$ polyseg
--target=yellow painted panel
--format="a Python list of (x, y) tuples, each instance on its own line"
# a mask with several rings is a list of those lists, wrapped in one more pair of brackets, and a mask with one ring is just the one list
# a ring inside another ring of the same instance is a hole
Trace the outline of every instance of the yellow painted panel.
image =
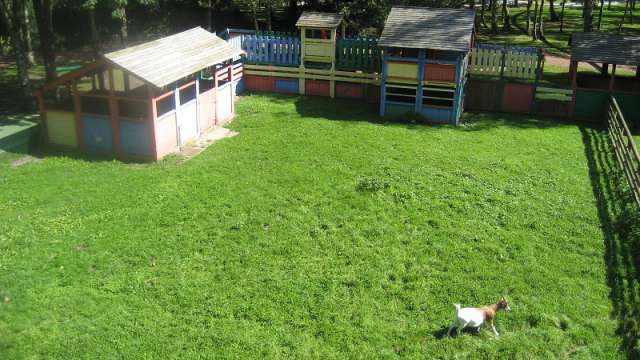
[[(125, 91), (124, 82), (124, 73), (122, 70), (114, 68), (113, 70), (115, 89), (115, 91), (123, 92)], [(109, 75), (108, 71), (104, 71), (103, 74), (104, 81), (105, 87), (109, 90), (110, 90)]]
[(401, 63), (389, 62), (387, 65), (387, 77), (397, 77), (413, 79), (417, 81), (418, 73), (418, 67), (416, 63)]
[(49, 142), (53, 144), (75, 147), (77, 147), (77, 140), (75, 122), (75, 116), (73, 112), (57, 111), (47, 111), (46, 115), (47, 121), (47, 126)]
[(305, 43), (305, 57), (308, 56), (323, 58), (326, 58), (328, 62), (331, 60), (334, 50), (334, 49), (331, 43), (317, 43)]

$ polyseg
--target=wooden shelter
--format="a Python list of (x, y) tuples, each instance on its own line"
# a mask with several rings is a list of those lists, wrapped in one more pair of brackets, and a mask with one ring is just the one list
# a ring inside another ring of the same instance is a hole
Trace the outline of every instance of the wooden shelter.
[(101, 59), (46, 84), (36, 92), (42, 121), (48, 143), (123, 158), (155, 160), (177, 150), (209, 128), (227, 121), (233, 116), (235, 89), (242, 75), (242, 65), (234, 62), (243, 52), (202, 28), (198, 27), (177, 34), (107, 54)]
[[(634, 36), (625, 36), (596, 32), (589, 33), (573, 33), (571, 41), (571, 54), (570, 77), (573, 94), (573, 116), (577, 119), (599, 121), (603, 119), (609, 103), (610, 96), (614, 94), (628, 122), (633, 123), (640, 123), (640, 37)], [(601, 65), (601, 74), (585, 73), (578, 73), (578, 66), (581, 61)], [(635, 76), (621, 76), (615, 73), (623, 65), (627, 71), (631, 69), (635, 70)]]
[(473, 44), (475, 11), (470, 9), (441, 9), (405, 6), (394, 6), (391, 10), (377, 45), (383, 49), (383, 58), (380, 95), (380, 116), (404, 116), (408, 114), (418, 114), (430, 121), (457, 124), (462, 110), (462, 100), (466, 77), (465, 71), (470, 48)]
[(305, 66), (305, 62), (313, 64), (313, 63), (330, 64), (332, 70), (335, 68), (335, 52), (338, 27), (344, 24), (342, 15), (335, 13), (304, 11), (301, 15), (296, 23), (296, 27), (300, 28), (301, 36), (301, 66)]

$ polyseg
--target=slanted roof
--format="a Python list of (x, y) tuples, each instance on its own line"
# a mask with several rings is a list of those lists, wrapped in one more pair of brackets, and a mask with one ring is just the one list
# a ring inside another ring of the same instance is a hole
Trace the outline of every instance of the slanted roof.
[(640, 37), (634, 36), (626, 36), (596, 32), (591, 32), (587, 33), (576, 33), (572, 34), (571, 47), (571, 60), (578, 61), (615, 64), (628, 65), (640, 65)]
[(435, 49), (457, 51), (468, 51), (474, 26), (475, 12), (471, 9), (445, 9), (404, 6), (393, 6), (388, 16), (382, 33), (377, 44), (383, 47), (396, 47), (420, 49)]
[(197, 27), (180, 33), (117, 51), (105, 54), (105, 58), (109, 61), (147, 82), (159, 87), (170, 84), (182, 78), (208, 67), (233, 58), (245, 52), (234, 47), (222, 39), (200, 27)]
[(296, 23), (296, 27), (326, 28), (330, 28), (332, 29), (336, 28), (340, 25), (343, 20), (343, 15), (335, 13), (323, 12), (304, 11), (301, 15)]

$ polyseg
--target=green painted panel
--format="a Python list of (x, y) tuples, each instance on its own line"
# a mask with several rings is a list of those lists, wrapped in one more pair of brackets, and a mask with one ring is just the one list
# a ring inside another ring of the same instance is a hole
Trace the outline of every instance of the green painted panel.
[(385, 103), (385, 117), (400, 118), (407, 117), (408, 114), (414, 113), (415, 109), (415, 106), (411, 104), (404, 105), (392, 103)]
[(77, 147), (77, 140), (74, 113), (70, 112), (56, 111), (47, 111), (47, 127), (49, 142), (53, 144)]
[(417, 82), (418, 72), (418, 67), (416, 63), (405, 63), (387, 62), (387, 77), (397, 77), (413, 79)]
[(622, 112), (628, 124), (632, 124), (636, 125), (640, 124), (640, 95), (634, 94), (614, 94), (615, 97)]
[(334, 52), (334, 48), (333, 43), (329, 40), (312, 40), (306, 39), (304, 45), (304, 50), (305, 60), (314, 61), (331, 62)]
[(605, 92), (586, 90), (576, 90), (575, 119), (582, 120), (599, 121), (604, 119), (605, 110), (608, 103), (608, 94)]

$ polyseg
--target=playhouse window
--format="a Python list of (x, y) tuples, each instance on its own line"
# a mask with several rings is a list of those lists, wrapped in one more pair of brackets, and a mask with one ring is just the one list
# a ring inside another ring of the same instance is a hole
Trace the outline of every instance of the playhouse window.
[(183, 105), (195, 99), (196, 97), (196, 92), (195, 83), (187, 87), (180, 90), (180, 95), (179, 93), (180, 99), (180, 104)]
[(175, 110), (175, 98), (172, 94), (156, 102), (156, 106), (157, 116), (158, 118), (163, 116), (166, 114)]
[(306, 29), (306, 33), (305, 34), (306, 38), (315, 39), (323, 39), (327, 40), (331, 38), (329, 30), (315, 29)]
[(103, 97), (89, 96), (84, 96), (80, 95), (81, 111), (85, 113), (101, 115), (109, 115), (110, 111), (109, 100)]
[(123, 117), (132, 118), (136, 119), (143, 120), (147, 117), (147, 103), (140, 101), (136, 101), (118, 100), (118, 111), (119, 115)]
[(392, 56), (396, 57), (411, 58), (417, 58), (419, 50), (418, 49), (404, 48), (390, 48), (388, 53)]

